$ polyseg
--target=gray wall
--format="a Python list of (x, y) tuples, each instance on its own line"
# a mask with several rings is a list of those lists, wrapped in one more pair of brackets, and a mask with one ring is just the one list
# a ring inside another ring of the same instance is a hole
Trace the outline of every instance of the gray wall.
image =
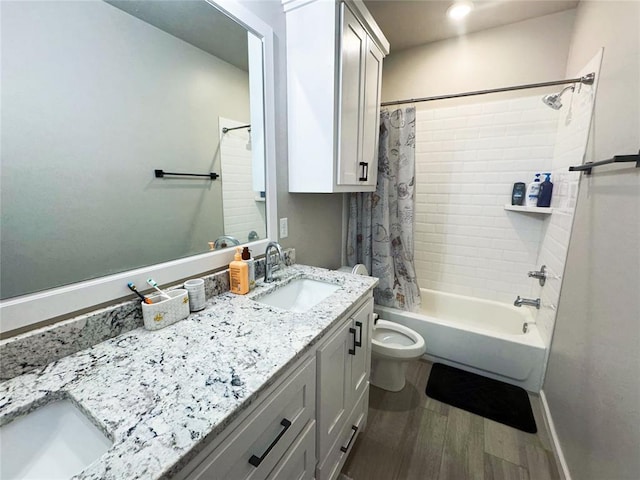
[(342, 194), (288, 194), (288, 166), (286, 121), (287, 117), (286, 80), (286, 32), (285, 15), (280, 1), (257, 2), (250, 0), (241, 0), (242, 5), (267, 23), (273, 28), (275, 37), (275, 52), (276, 116), (277, 135), (276, 143), (278, 186), (278, 218), (288, 217), (289, 237), (280, 241), (283, 246), (296, 248), (296, 258), (298, 263), (308, 264), (328, 268), (338, 268), (341, 262), (342, 224)]
[[(582, 179), (547, 374), (543, 389), (571, 477), (577, 480), (640, 479), (640, 170), (629, 166), (606, 166), (595, 170), (593, 175)], [(578, 6), (574, 33), (567, 69), (570, 73), (588, 61), (601, 46), (605, 47), (593, 127), (586, 160), (602, 160), (617, 154), (638, 153), (640, 143), (640, 2), (588, 2), (582, 1)]]
[(219, 171), (218, 143), (218, 116), (249, 121), (249, 90), (247, 73), (103, 2), (4, 2), (2, 6), (2, 178), (2, 298), (13, 296), (207, 251), (207, 243), (223, 233), (221, 181), (197, 180), (163, 180), (153, 178), (153, 169), (192, 172)]

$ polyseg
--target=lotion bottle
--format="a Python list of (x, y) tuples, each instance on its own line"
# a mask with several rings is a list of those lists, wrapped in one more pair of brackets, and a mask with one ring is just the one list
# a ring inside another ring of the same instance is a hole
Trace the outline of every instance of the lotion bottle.
[(534, 207), (538, 206), (537, 205), (540, 187), (540, 175), (541, 174), (537, 173), (533, 182), (529, 183), (526, 193), (525, 202), (525, 206)]
[(242, 247), (236, 247), (236, 252), (234, 256), (234, 260), (229, 265), (230, 287), (230, 292), (238, 294), (246, 294), (249, 290), (249, 267), (247, 263), (242, 260)]

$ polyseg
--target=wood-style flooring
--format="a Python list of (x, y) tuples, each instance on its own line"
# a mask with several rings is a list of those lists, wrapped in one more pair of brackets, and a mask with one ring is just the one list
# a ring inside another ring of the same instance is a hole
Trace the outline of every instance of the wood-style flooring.
[(539, 398), (530, 396), (538, 430), (538, 434), (529, 434), (426, 397), (425, 390), (432, 363), (421, 360), (410, 363), (407, 373), (407, 384), (401, 392), (393, 393), (371, 386), (368, 425), (358, 438), (342, 471), (343, 475), (355, 480), (558, 480), (559, 476), (541, 412)]

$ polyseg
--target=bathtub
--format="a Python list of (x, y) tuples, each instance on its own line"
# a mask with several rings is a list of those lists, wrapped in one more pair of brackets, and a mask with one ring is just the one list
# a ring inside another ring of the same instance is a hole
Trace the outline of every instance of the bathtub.
[[(409, 327), (423, 336), (426, 346), (426, 358), (434, 362), (442, 363), (519, 386), (535, 393), (540, 391), (546, 349), (533, 318), (530, 307), (519, 307), (493, 301), (425, 289), (421, 289), (422, 305), (418, 312), (409, 312), (376, 305), (375, 310), (381, 318)], [(526, 334), (522, 329), (527, 323)]]

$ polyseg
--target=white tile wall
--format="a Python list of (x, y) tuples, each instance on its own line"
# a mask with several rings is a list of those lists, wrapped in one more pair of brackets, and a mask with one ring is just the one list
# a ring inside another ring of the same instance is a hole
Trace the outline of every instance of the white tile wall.
[[(550, 277), (544, 287), (535, 286), (534, 295), (541, 298), (542, 307), (537, 314), (537, 323), (545, 343), (549, 346), (551, 341), (562, 282), (561, 277), (564, 271), (577, 197), (581, 173), (568, 171), (568, 166), (582, 164), (586, 150), (595, 96), (596, 85), (590, 86), (584, 85), (572, 92), (567, 92), (562, 96), (563, 107), (559, 112), (557, 131), (557, 139), (552, 162), (552, 179), (554, 186), (552, 201), (553, 214), (546, 220), (537, 263), (547, 265)], [(576, 77), (591, 72), (598, 72), (602, 54), (598, 54)]]
[(422, 104), (417, 111), (416, 138), (416, 207), (415, 260), (419, 283), (423, 287), (512, 303), (517, 295), (528, 297), (532, 294), (533, 284), (526, 272), (536, 268), (544, 221), (540, 216), (505, 211), (503, 206), (510, 203), (513, 183), (519, 181), (529, 183), (537, 172), (551, 171), (558, 113), (546, 107), (537, 95), (502, 101), (490, 101), (466, 106), (438, 107), (434, 104)]
[[(222, 191), (223, 195), (224, 234), (234, 236), (242, 243), (248, 242), (248, 235), (251, 230), (256, 231), (260, 238), (266, 238), (265, 203), (255, 199), (259, 197), (259, 193), (252, 190), (252, 162), (251, 151), (246, 148), (250, 135), (247, 129), (240, 129), (221, 134), (220, 150)], [(220, 131), (224, 126), (230, 128), (247, 124), (220, 117), (219, 122)]]

